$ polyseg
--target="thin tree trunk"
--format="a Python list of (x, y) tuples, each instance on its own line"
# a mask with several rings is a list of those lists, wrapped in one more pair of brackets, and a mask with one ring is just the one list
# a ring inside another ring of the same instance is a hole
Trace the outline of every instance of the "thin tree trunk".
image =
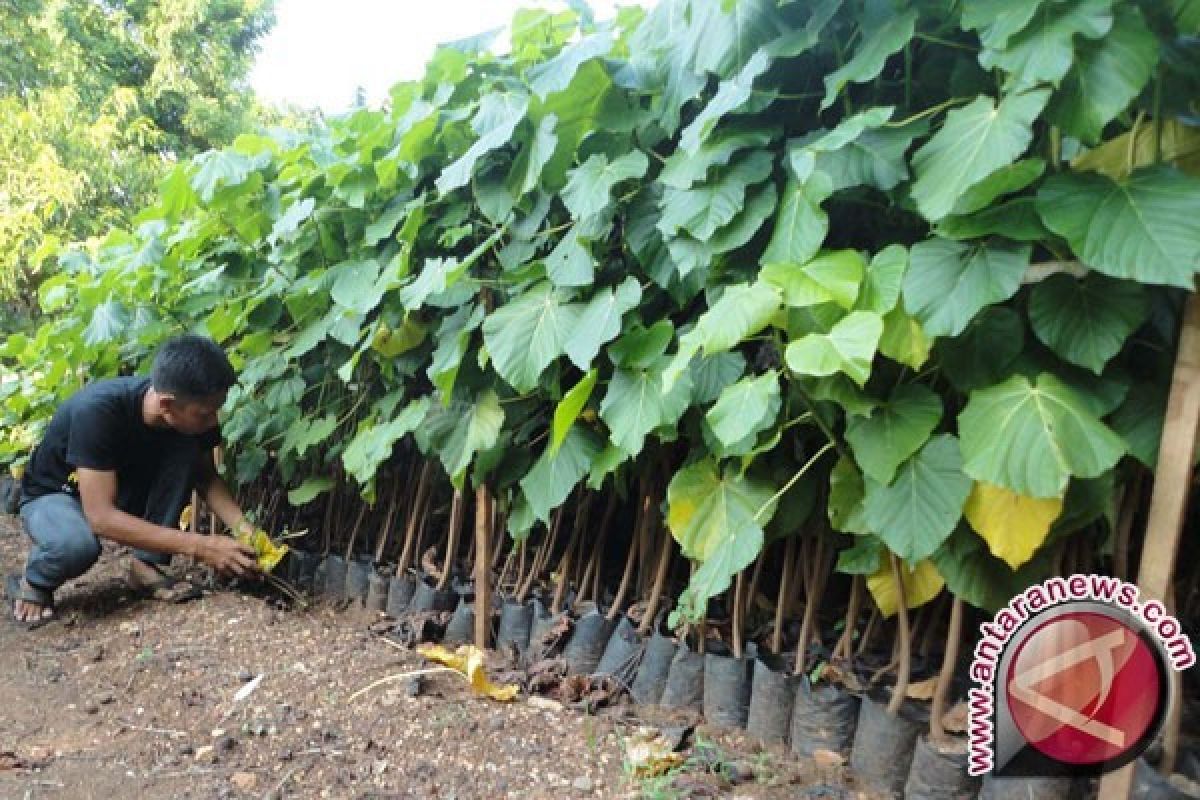
[(586, 525), (590, 497), (586, 496), (577, 507), (571, 535), (567, 547), (559, 564), (558, 577), (552, 603), (552, 613), (556, 614), (561, 611), (567, 587), (570, 582), (571, 573), (576, 552), (579, 547), (583, 529)]
[(732, 655), (735, 660), (741, 660), (743, 653), (743, 640), (742, 619), (744, 612), (743, 607), (744, 601), (743, 596), (744, 570), (737, 573), (733, 588), (733, 600), (731, 625)]
[(892, 698), (887, 707), (888, 714), (894, 716), (898, 713), (905, 700), (911, 672), (911, 645), (907, 601), (899, 560), (894, 553), (889, 552), (888, 556), (890, 561), (893, 578), (896, 583), (897, 609), (899, 628), (897, 635), (899, 637), (900, 649), (899, 655), (900, 663)]
[(416, 532), (428, 501), (431, 479), (431, 462), (427, 461), (423, 464), (419, 477), (415, 497), (409, 511), (406, 527), (404, 544), (398, 561), (397, 574), (402, 575), (411, 562), (416, 544)]
[(963, 605), (961, 598), (956, 595), (952, 599), (951, 611), (942, 666), (935, 687), (932, 702), (930, 724), (930, 737), (937, 742), (945, 741), (945, 731), (942, 722), (959, 652), (962, 630)]
[(673, 553), (672, 547), (673, 537), (666, 531), (661, 532), (662, 543), (654, 580), (643, 618), (638, 628), (638, 633), (644, 636), (650, 632), (653, 626), (653, 619), (657, 612), (660, 602)]
[(776, 655), (780, 654), (783, 644), (783, 634), (784, 612), (791, 587), (789, 585), (795, 565), (796, 551), (796, 536), (789, 536), (786, 542), (783, 566), (781, 570), (780, 583), (776, 605), (773, 631), (770, 646), (771, 652)]
[(822, 591), (824, 568), (826, 537), (823, 532), (818, 532), (812, 566), (811, 570), (805, 570), (808, 584), (806, 605), (797, 650), (794, 674), (799, 675), (804, 674), (807, 660), (807, 649), (816, 621), (816, 613), (820, 604), (818, 599)]
[(1122, 580), (1128, 580), (1130, 573), (1130, 545), (1132, 528), (1143, 497), (1143, 475), (1139, 470), (1134, 475), (1124, 496), (1116, 528), (1116, 537), (1114, 543), (1114, 575)]
[[(602, 566), (604, 549), (608, 539), (612, 521), (617, 504), (617, 495), (615, 490), (610, 493), (601, 524), (601, 528), (589, 564), (588, 571), (585, 575), (585, 579), (581, 581), (581, 599), (586, 599), (598, 604), (600, 600), (599, 595), (599, 585)], [(590, 575), (591, 586), (587, 587), (588, 579), (586, 575)]]
[(392, 532), (399, 503), (399, 497), (401, 493), (401, 485), (399, 481), (393, 481), (388, 509), (375, 551), (375, 563), (381, 563), (384, 559), (384, 554)]
[(639, 510), (638, 522), (635, 531), (635, 538), (630, 543), (621, 581), (612, 605), (607, 614), (607, 619), (615, 620), (620, 612), (633, 575), (635, 561), (639, 551), (641, 542), (645, 535), (651, 507), (651, 497), (648, 492), (644, 495), (642, 505)]
[(448, 538), (442, 571), (441, 575), (435, 587), (436, 591), (443, 591), (449, 583), (453, 568), (454, 557), (458, 546), (463, 519), (463, 496), (461, 490), (455, 489), (453, 495), (448, 527)]
[(843, 633), (833, 651), (832, 655), (834, 659), (842, 658), (848, 661), (851, 657), (853, 637), (861, 607), (863, 584), (863, 579), (861, 575), (855, 575), (852, 581), (851, 593), (846, 613)]
[(360, 506), (360, 510), (353, 527), (351, 533), (347, 547), (345, 557), (348, 563), (353, 557), (353, 551), (364, 519), (367, 511), (367, 506), (364, 501)]
[(855, 652), (855, 659), (861, 658), (866, 651), (875, 631), (875, 629), (881, 617), (881, 613), (877, 607), (873, 607), (858, 647)]
[(767, 548), (765, 544), (756, 560), (752, 576), (747, 593), (744, 612), (748, 613), (753, 608), (763, 569), (764, 559)]

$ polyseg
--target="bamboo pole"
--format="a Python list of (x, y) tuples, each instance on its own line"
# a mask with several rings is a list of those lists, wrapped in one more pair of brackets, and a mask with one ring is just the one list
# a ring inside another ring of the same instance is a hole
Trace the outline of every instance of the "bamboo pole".
[[(1143, 598), (1166, 601), (1174, 573), (1179, 543), (1184, 523), (1196, 446), (1197, 431), (1200, 426), (1200, 295), (1192, 291), (1186, 302), (1173, 375), (1164, 421), (1138, 580)], [(1107, 798), (1128, 798), (1132, 788), (1133, 768), (1131, 764), (1104, 776), (1100, 785), (1100, 796)], [(1164, 745), (1163, 766), (1173, 767), (1177, 751)]]
[(475, 531), (476, 550), (475, 567), (475, 616), (474, 639), (475, 646), (481, 649), (487, 649), (489, 642), (492, 586), (491, 588), (491, 563), (488, 550), (491, 544), (493, 518), (491, 512), (492, 501), (486, 486), (481, 485), (476, 490)]

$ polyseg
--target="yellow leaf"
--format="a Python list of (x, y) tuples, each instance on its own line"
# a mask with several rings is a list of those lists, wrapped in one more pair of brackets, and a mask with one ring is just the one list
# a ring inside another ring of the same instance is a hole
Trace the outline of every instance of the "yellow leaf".
[(184, 531), (189, 530), (193, 516), (193, 506), (190, 504), (185, 506), (180, 515), (179, 522), (179, 528)]
[[(1073, 169), (1099, 172), (1115, 180), (1120, 180), (1128, 176), (1132, 169), (1156, 163), (1155, 143), (1156, 129), (1152, 122), (1145, 122), (1134, 131), (1128, 132), (1107, 141), (1072, 160), (1071, 165)], [(1176, 120), (1167, 119), (1162, 123), (1161, 160), (1173, 163), (1181, 170), (1192, 175), (1200, 175), (1200, 132)], [(1130, 146), (1131, 138), (1133, 142), (1132, 151)]]
[(276, 544), (264, 530), (258, 529), (252, 533), (242, 532), (235, 534), (235, 539), (241, 543), (254, 550), (260, 568), (265, 572), (271, 572), (288, 552), (289, 548), (286, 544)]
[(1036, 499), (1014, 493), (1006, 488), (976, 481), (966, 503), (964, 513), (970, 525), (987, 543), (993, 555), (1003, 560), (1014, 570), (1024, 565), (1044, 542), (1054, 521), (1062, 513), (1063, 498)]
[(417, 651), (427, 659), (451, 668), (465, 677), (475, 693), (503, 702), (513, 701), (520, 688), (515, 685), (500, 686), (493, 683), (487, 678), (484, 666), (484, 652), (472, 645), (462, 645), (452, 652), (440, 645), (418, 646)]
[(23, 477), (25, 467), (22, 465), (17, 465), (10, 465), (9, 470), (14, 480), (20, 481)]
[(662, 732), (647, 726), (641, 726), (632, 735), (624, 740), (624, 747), (627, 761), (637, 777), (646, 778), (662, 775), (674, 768), (682, 765), (685, 760), (683, 754), (675, 752), (673, 743)]
[[(907, 608), (913, 609), (925, 604), (937, 596), (944, 586), (944, 581), (929, 559), (920, 562), (912, 570), (901, 560), (900, 570), (903, 581)], [(867, 579), (868, 588), (882, 614), (886, 617), (894, 616), (898, 607), (896, 586), (892, 574), (889, 559), (885, 557), (881, 561), (881, 568)]]

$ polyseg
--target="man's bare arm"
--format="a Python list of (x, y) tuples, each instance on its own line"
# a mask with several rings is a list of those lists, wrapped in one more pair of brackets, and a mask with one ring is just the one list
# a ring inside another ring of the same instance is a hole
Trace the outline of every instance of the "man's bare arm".
[(198, 457), (198, 474), (197, 489), (203, 499), (227, 527), (236, 531), (241, 527), (252, 528), (246, 520), (244, 513), (237, 503), (228, 486), (217, 472), (213, 459), (211, 450), (205, 449)]
[(162, 553), (190, 555), (222, 572), (230, 572), (239, 575), (257, 571), (253, 553), (229, 537), (204, 536), (157, 525), (121, 510), (116, 505), (117, 481), (115, 472), (79, 468), (77, 472), (79, 489), (84, 513), (95, 535), (132, 547)]

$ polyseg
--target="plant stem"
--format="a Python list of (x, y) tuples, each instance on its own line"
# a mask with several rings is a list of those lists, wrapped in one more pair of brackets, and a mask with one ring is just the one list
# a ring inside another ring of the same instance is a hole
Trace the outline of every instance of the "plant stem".
[(436, 591), (443, 591), (448, 584), (453, 570), (453, 562), (459, 539), (463, 518), (463, 496), (461, 490), (455, 489), (453, 495), (452, 503), (448, 527), (448, 538), (443, 566), (442, 573), (435, 587)]
[(889, 557), (893, 579), (896, 583), (899, 645), (899, 669), (891, 700), (887, 707), (887, 713), (891, 716), (896, 716), (905, 700), (911, 672), (911, 648), (909, 620), (905, 590), (899, 560), (895, 553), (889, 551)]
[(383, 561), (384, 554), (394, 526), (395, 515), (399, 505), (399, 497), (403, 488), (399, 481), (393, 479), (388, 508), (375, 552), (375, 560), (377, 564)]
[(825, 571), (824, 567), (826, 544), (826, 536), (820, 531), (817, 535), (816, 549), (806, 593), (806, 603), (799, 641), (797, 646), (796, 663), (794, 674), (801, 675), (805, 672), (808, 645), (816, 623), (816, 613), (819, 606), (818, 599), (823, 591), (824, 578)]
[(741, 660), (743, 653), (742, 631), (743, 601), (742, 592), (744, 580), (744, 570), (737, 573), (733, 589), (733, 597), (731, 627), (732, 655), (734, 659)]
[(936, 683), (932, 700), (930, 723), (930, 737), (938, 743), (946, 738), (942, 718), (945, 713), (947, 700), (958, 656), (962, 630), (963, 604), (961, 598), (956, 595), (953, 599), (942, 666)]
[(833, 651), (832, 655), (834, 659), (842, 658), (848, 661), (851, 657), (852, 652), (853, 635), (857, 622), (861, 607), (863, 583), (862, 575), (855, 575), (852, 581), (851, 592), (846, 614), (843, 633)]
[(766, 548), (760, 551), (756, 561), (747, 593), (746, 605), (748, 614), (749, 609), (753, 608), (754, 600), (757, 595), (765, 558)]
[(789, 594), (789, 583), (794, 569), (796, 554), (796, 536), (789, 536), (786, 541), (783, 565), (781, 570), (780, 583), (777, 598), (773, 630), (770, 645), (770, 649), (773, 654), (779, 655), (782, 649), (784, 612)]
[(653, 620), (657, 612), (660, 602), (673, 553), (671, 546), (673, 539), (669, 532), (662, 531), (660, 535), (662, 541), (653, 583), (643, 618), (638, 628), (638, 633), (645, 636), (653, 629)]
[[(605, 547), (608, 539), (612, 521), (617, 505), (617, 494), (615, 490), (610, 493), (601, 524), (601, 528), (589, 567), (591, 574), (591, 586), (586, 591), (586, 598), (599, 604), (599, 585)], [(583, 586), (587, 583), (587, 575), (581, 583), (581, 592), (585, 592)]]
[(431, 480), (431, 462), (425, 461), (423, 465), (419, 476), (415, 498), (409, 511), (405, 535), (405, 540), (397, 567), (397, 575), (403, 575), (404, 571), (411, 562), (416, 542), (416, 532), (428, 500)]
[(824, 446), (801, 467), (777, 493), (761, 507), (757, 511), (754, 518), (756, 522), (760, 519), (761, 515), (784, 495), (816, 462), (822, 455), (835, 445), (832, 440)]
[(352, 528), (345, 556), (348, 563), (353, 557), (354, 548), (368, 508), (367, 503), (363, 502), (360, 505), (360, 509), (355, 522)]
[(649, 492), (644, 494), (633, 539), (630, 544), (620, 584), (612, 605), (607, 615), (607, 619), (615, 620), (620, 612), (632, 578), (633, 570), (641, 539), (645, 534), (651, 507), (651, 497)]
[(859, 658), (865, 653), (874, 633), (876, 626), (882, 616), (877, 606), (873, 610), (864, 629), (863, 635), (855, 654), (855, 658)]
[(552, 613), (556, 614), (562, 610), (564, 600), (576, 552), (580, 544), (582, 531), (586, 524), (588, 507), (590, 500), (590, 496), (584, 498), (577, 508), (570, 539), (559, 564), (558, 578), (552, 603)]

